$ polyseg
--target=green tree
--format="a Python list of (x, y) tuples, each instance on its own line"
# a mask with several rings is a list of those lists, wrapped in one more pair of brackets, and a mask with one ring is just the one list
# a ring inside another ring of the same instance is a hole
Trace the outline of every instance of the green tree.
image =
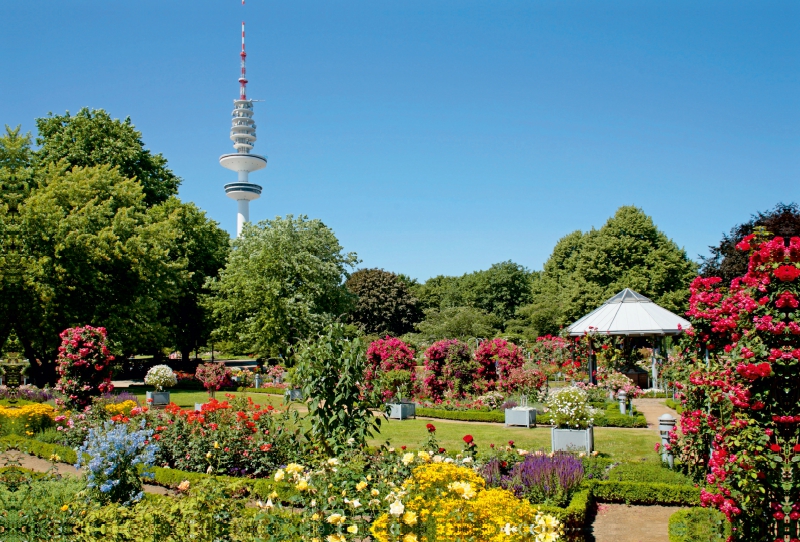
[(689, 283), (696, 276), (697, 264), (690, 260), (685, 252), (656, 227), (651, 218), (638, 208), (624, 205), (598, 230), (593, 229), (587, 233), (573, 232), (559, 241), (541, 273), (535, 276), (532, 282), (532, 303), (517, 310), (516, 326), (534, 328), (539, 334), (554, 333), (594, 309), (623, 288), (630, 288), (650, 298), (660, 305), (675, 312), (685, 311)]
[(164, 322), (168, 330), (168, 343), (182, 353), (182, 363), (188, 364), (191, 351), (206, 344), (213, 329), (213, 324), (209, 310), (201, 303), (201, 298), (210, 294), (206, 281), (217, 277), (226, 263), (230, 248), (230, 239), (228, 233), (219, 227), (218, 223), (208, 218), (205, 213), (192, 203), (182, 203), (176, 198), (171, 198), (163, 204), (153, 207), (149, 212), (157, 221), (168, 220), (177, 225), (177, 236), (175, 248), (170, 254), (171, 260), (186, 261), (186, 273), (180, 275), (181, 281), (177, 284), (178, 290), (177, 298), (174, 302), (162, 305), (160, 320)]
[(343, 286), (349, 270), (359, 262), (355, 253), (344, 253), (333, 232), (319, 220), (289, 216), (246, 225), (241, 236), (234, 241), (228, 262), (218, 278), (208, 282), (212, 293), (206, 302), (218, 324), (215, 334), (218, 338), (229, 341), (239, 348), (265, 356), (284, 355), (290, 346), (316, 333), (348, 311), (351, 297)]
[(475, 307), (451, 307), (440, 310), (430, 309), (426, 312), (426, 318), (417, 325), (418, 334), (414, 339), (423, 344), (430, 344), (438, 340), (458, 338), (464, 340), (471, 338), (485, 338), (494, 337), (500, 330), (501, 321), (495, 316)]
[(396, 274), (380, 269), (361, 269), (350, 275), (345, 284), (348, 291), (356, 297), (348, 320), (359, 327), (364, 333), (397, 336), (413, 330), (413, 326), (420, 320), (422, 315), (417, 300), (410, 292), (406, 281)]
[(90, 110), (84, 107), (73, 117), (68, 111), (63, 115), (50, 114), (46, 117), (36, 119), (38, 131), (37, 143), (40, 147), (35, 154), (42, 164), (55, 164), (64, 159), (69, 168), (107, 165), (119, 167), (122, 177), (134, 178), (142, 185), (145, 196), (145, 203), (149, 206), (165, 201), (176, 194), (181, 180), (168, 168), (166, 159), (160, 154), (152, 154), (149, 150), (145, 150), (141, 132), (137, 131), (128, 117), (123, 121), (111, 118), (104, 110)]
[(38, 185), (19, 207), (19, 252), (24, 281), (14, 284), (21, 303), (12, 314), (12, 322), (29, 359), (40, 361), (32, 365), (38, 382), (51, 381), (54, 376), (53, 367), (61, 331), (69, 327), (86, 324), (106, 327), (115, 351), (128, 353), (166, 342), (168, 331), (164, 321), (159, 318), (160, 306), (176, 299), (186, 266), (185, 258), (170, 257), (177, 247), (178, 214), (163, 216), (147, 213), (141, 184), (123, 177), (117, 169), (106, 165), (86, 168), (77, 167), (67, 172), (62, 164), (48, 166), (39, 176)]

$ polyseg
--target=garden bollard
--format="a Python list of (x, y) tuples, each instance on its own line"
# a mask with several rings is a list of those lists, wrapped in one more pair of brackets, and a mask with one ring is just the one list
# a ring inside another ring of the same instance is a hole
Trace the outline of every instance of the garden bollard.
[(676, 419), (669, 414), (665, 413), (659, 417), (659, 430), (661, 437), (661, 450), (662, 462), (666, 462), (671, 469), (674, 465), (674, 457), (669, 445), (670, 444), (669, 437), (670, 431), (676, 426)]
[(620, 409), (620, 413), (624, 415), (627, 413), (626, 407), (627, 405), (627, 395), (625, 391), (621, 390), (618, 393), (619, 405)]
[(256, 374), (254, 378), (254, 384), (256, 389), (260, 388), (262, 383), (262, 378), (261, 374)]

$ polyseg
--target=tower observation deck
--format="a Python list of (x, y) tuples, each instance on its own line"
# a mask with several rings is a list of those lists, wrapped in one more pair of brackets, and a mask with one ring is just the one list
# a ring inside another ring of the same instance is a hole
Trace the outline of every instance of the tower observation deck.
[(249, 173), (266, 168), (268, 158), (251, 153), (256, 140), (256, 127), (253, 117), (253, 101), (248, 99), (246, 95), (246, 86), (247, 82), (245, 64), (246, 57), (245, 46), (245, 27), (243, 21), (242, 28), (241, 73), (239, 80), (240, 86), (240, 97), (234, 101), (230, 138), (233, 142), (233, 146), (236, 152), (222, 155), (219, 160), (221, 166), (237, 172), (238, 177), (237, 182), (226, 184), (224, 188), (227, 196), (237, 201), (238, 206), (237, 215), (237, 237), (240, 236), (244, 223), (249, 221), (249, 202), (259, 198), (261, 194), (262, 187), (249, 181)]

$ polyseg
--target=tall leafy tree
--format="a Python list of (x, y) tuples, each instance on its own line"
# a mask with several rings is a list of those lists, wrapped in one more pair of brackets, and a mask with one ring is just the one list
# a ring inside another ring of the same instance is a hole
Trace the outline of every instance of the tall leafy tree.
[(208, 283), (212, 293), (206, 302), (218, 324), (216, 335), (221, 339), (230, 341), (239, 349), (267, 356), (285, 354), (290, 346), (320, 331), (327, 324), (347, 314), (351, 296), (343, 286), (349, 272), (358, 262), (357, 254), (344, 252), (333, 232), (319, 220), (289, 216), (246, 225), (241, 236), (234, 241), (228, 262), (218, 278)]
[(728, 234), (724, 234), (719, 244), (715, 246), (709, 247), (711, 255), (707, 257), (701, 257), (702, 265), (701, 272), (705, 277), (717, 276), (723, 278), (724, 284), (729, 284), (733, 278), (744, 275), (747, 271), (749, 258), (746, 252), (736, 249), (736, 245), (745, 237), (755, 232), (757, 228), (762, 228), (774, 236), (779, 236), (789, 239), (793, 237), (800, 237), (800, 206), (795, 203), (778, 203), (774, 208), (768, 211), (755, 213), (748, 222), (734, 226)]
[(517, 326), (526, 321), (530, 331), (540, 334), (557, 333), (560, 327), (571, 323), (626, 287), (641, 293), (669, 310), (680, 312), (685, 310), (688, 297), (688, 285), (697, 272), (697, 264), (690, 260), (685, 252), (656, 227), (651, 218), (638, 208), (624, 205), (599, 229), (584, 233), (576, 231), (561, 239), (540, 274), (536, 275), (532, 283), (532, 302), (518, 310)]
[(388, 334), (396, 336), (413, 330), (413, 325), (420, 320), (422, 315), (417, 300), (410, 292), (406, 280), (395, 274), (381, 269), (361, 269), (350, 275), (346, 282), (346, 289), (356, 297), (349, 318), (350, 322), (356, 325), (364, 332), (370, 334)]
[(426, 318), (417, 325), (418, 332), (413, 338), (420, 344), (431, 344), (437, 340), (448, 339), (490, 338), (495, 336), (500, 330), (502, 322), (494, 315), (474, 307), (450, 307), (441, 310), (431, 309), (426, 312)]
[(57, 163), (63, 159), (69, 168), (107, 165), (119, 167), (122, 177), (134, 178), (142, 185), (145, 196), (145, 203), (149, 206), (162, 202), (175, 195), (181, 180), (168, 168), (166, 159), (160, 154), (154, 154), (144, 148), (141, 132), (135, 129), (129, 117), (124, 120), (114, 119), (106, 111), (83, 108), (72, 117), (68, 111), (63, 116), (50, 113), (47, 117), (36, 119), (38, 134), (36, 142), (41, 147), (35, 152), (40, 163)]
[(210, 311), (201, 303), (201, 297), (209, 295), (210, 291), (207, 286), (207, 281), (217, 277), (226, 263), (230, 248), (230, 239), (228, 233), (219, 227), (218, 223), (208, 218), (205, 213), (192, 203), (182, 203), (176, 198), (171, 198), (163, 204), (153, 207), (149, 212), (157, 220), (169, 221), (177, 225), (175, 249), (169, 254), (172, 260), (186, 260), (186, 273), (179, 275), (177, 299), (171, 303), (162, 304), (159, 320), (164, 322), (168, 330), (168, 343), (182, 353), (182, 363), (188, 364), (191, 351), (207, 343), (213, 327)]

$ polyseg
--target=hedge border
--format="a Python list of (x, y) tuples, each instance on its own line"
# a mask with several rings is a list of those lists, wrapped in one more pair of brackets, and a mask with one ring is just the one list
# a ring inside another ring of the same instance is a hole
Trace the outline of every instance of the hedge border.
[(451, 411), (440, 409), (435, 409), (420, 407), (415, 407), (416, 416), (423, 417), (444, 419), (464, 421), (475, 421), (501, 423), (505, 423), (505, 413), (498, 411), (472, 411), (468, 410), (462, 411)]
[(253, 393), (268, 394), (284, 396), (287, 388), (264, 387), (260, 388), (241, 388), (237, 388), (237, 391), (245, 393)]
[(667, 505), (698, 506), (700, 502), (700, 488), (688, 485), (679, 485), (654, 482), (634, 482), (612, 481), (591, 481), (593, 495), (596, 500), (603, 502), (611, 502), (642, 505)]
[[(694, 507), (677, 511), (670, 516), (668, 523), (668, 534), (670, 542), (691, 542), (698, 539), (701, 535), (703, 540), (711, 542), (727, 540), (731, 533), (731, 524), (727, 521), (722, 513), (714, 509)], [(713, 527), (716, 522), (716, 528)]]

